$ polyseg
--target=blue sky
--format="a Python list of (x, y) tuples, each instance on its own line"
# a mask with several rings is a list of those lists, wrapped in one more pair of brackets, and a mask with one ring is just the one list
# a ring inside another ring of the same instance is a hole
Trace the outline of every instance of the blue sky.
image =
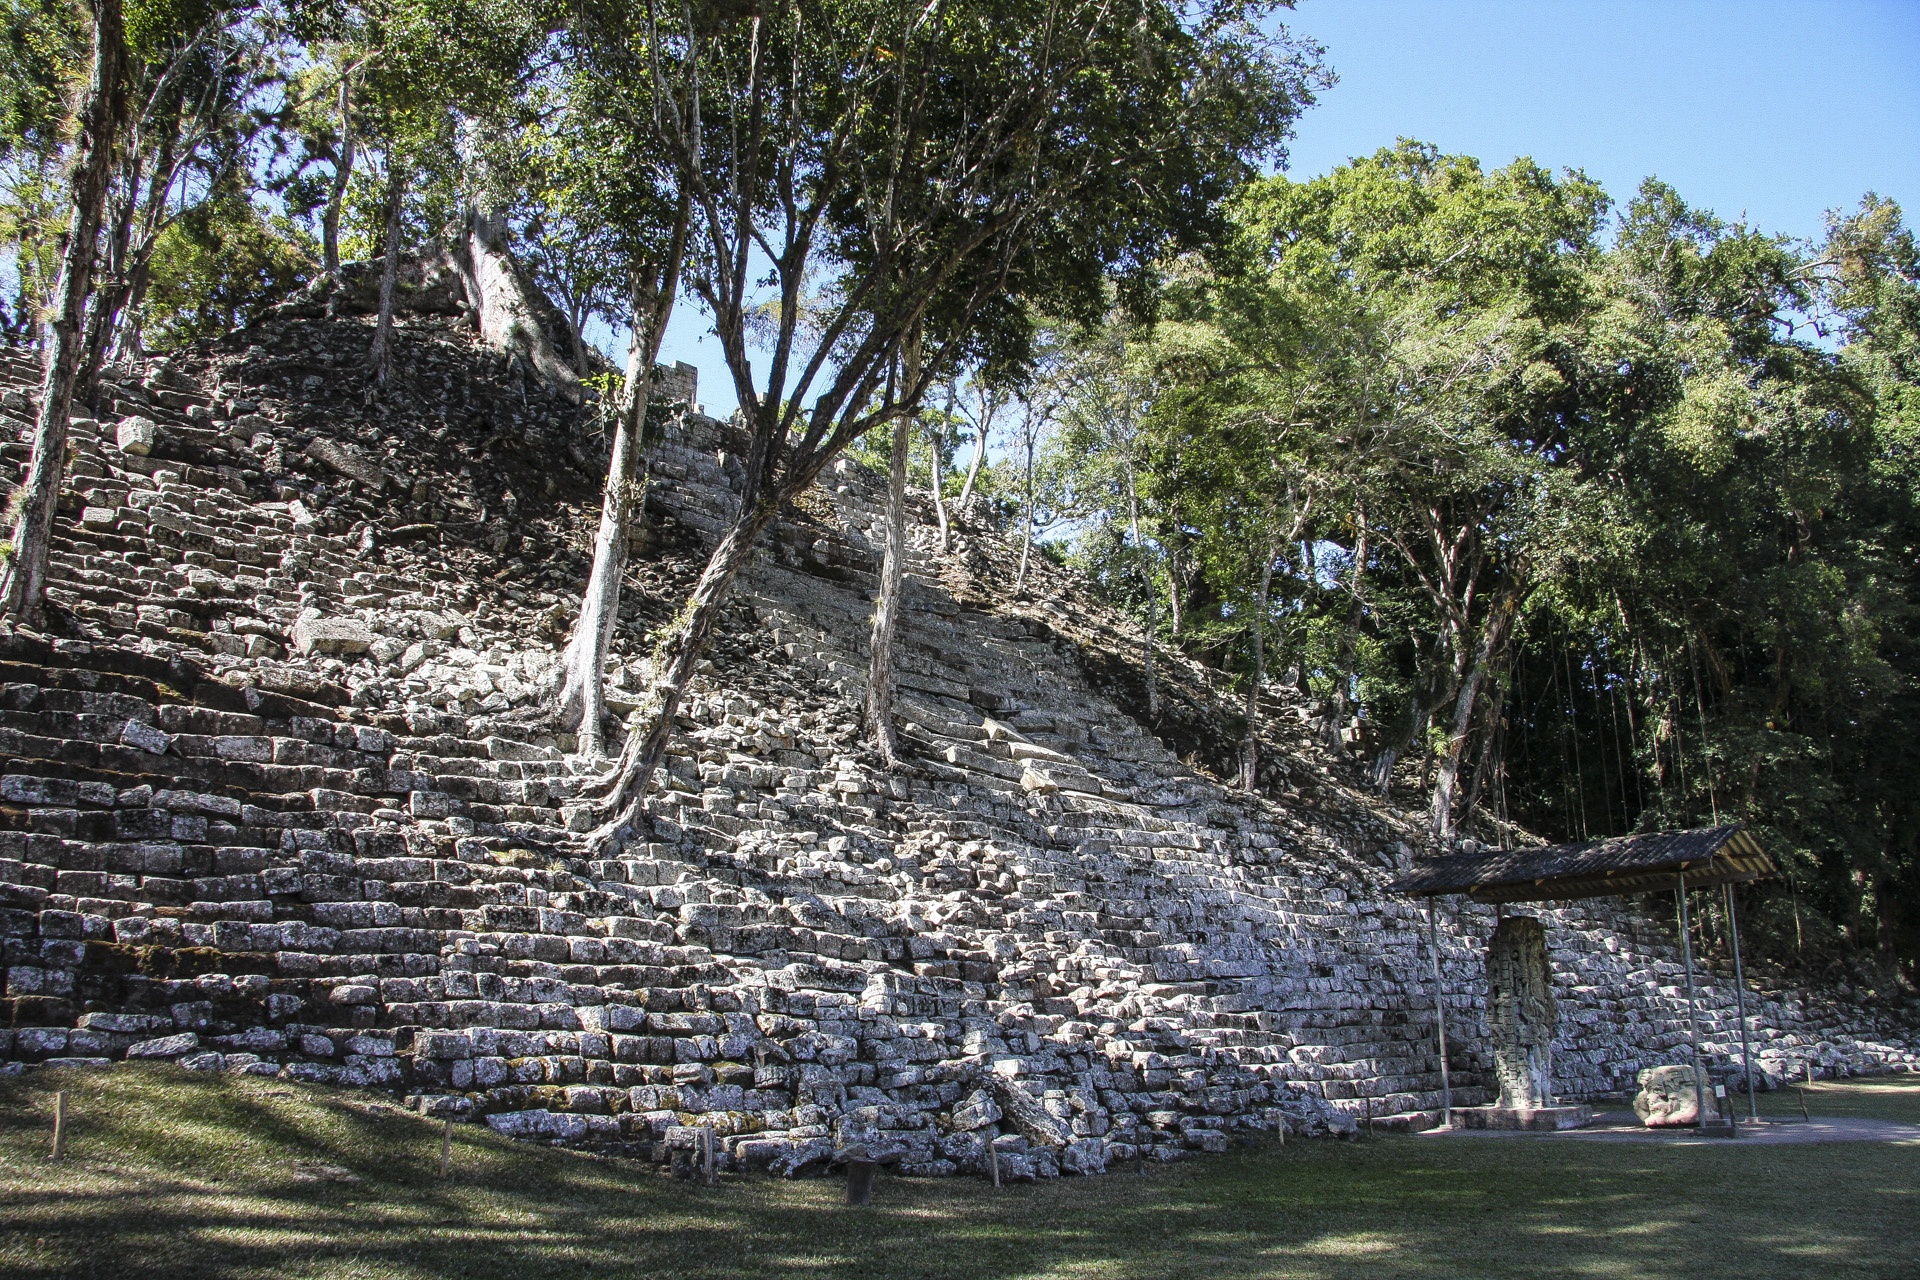
[[(1869, 189), (1902, 202), (1911, 225), (1920, 218), (1920, 0), (1301, 0), (1288, 25), (1320, 42), (1340, 80), (1300, 122), (1287, 171), (1308, 178), (1407, 135), (1499, 166), (1522, 154), (1552, 168), (1581, 167), (1623, 202), (1649, 174), (1673, 184), (1687, 201), (1772, 232), (1817, 237), (1825, 209), (1852, 205)], [(711, 413), (729, 413), (735, 402), (718, 349), (699, 310), (683, 302), (661, 358), (699, 366), (702, 397)]]

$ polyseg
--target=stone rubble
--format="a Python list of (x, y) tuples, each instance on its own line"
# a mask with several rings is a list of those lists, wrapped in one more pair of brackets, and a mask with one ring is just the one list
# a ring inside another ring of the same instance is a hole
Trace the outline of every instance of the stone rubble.
[[(1139, 633), (1063, 570), (1039, 559), (1029, 600), (1008, 597), (1014, 548), (962, 512), (948, 555), (917, 525), (899, 678), (905, 769), (881, 771), (857, 731), (883, 496), (874, 477), (844, 462), (772, 533), (686, 706), (645, 835), (607, 857), (584, 857), (585, 791), (599, 769), (533, 715), (584, 580), (605, 442), (594, 408), (574, 409), (477, 345), (455, 303), (400, 318), (394, 396), (374, 399), (360, 373), (368, 322), (308, 298), (245, 330), (109, 376), (98, 420), (80, 419), (52, 565), (53, 634), (0, 636), (0, 905), (7, 1067), (136, 1059), (396, 1091), (507, 1134), (684, 1161), (710, 1128), (721, 1167), (817, 1173), (854, 1142), (903, 1174), (1043, 1178), (1221, 1150), (1253, 1134), (1350, 1132), (1361, 1114), (1428, 1124), (1440, 1100), (1423, 910), (1382, 890), (1419, 844), (1417, 820), (1363, 795), (1316, 743), (1304, 707), (1276, 700), (1264, 800), (1229, 791), (1199, 766), (1229, 698), (1196, 664), (1161, 655), (1169, 711), (1157, 737), (1137, 721)], [(1561, 1022), (1552, 1057), (1563, 1094), (1620, 1090), (1680, 1053), (1687, 1027), (1670, 925), (1620, 902), (1543, 911)], [(613, 711), (630, 712), (647, 682), (648, 635), (671, 617), (732, 510), (738, 451), (728, 425), (687, 411), (651, 455), (653, 483), (610, 673)], [(1749, 1035), (1773, 1075), (1913, 1067), (1916, 1033), (1886, 1012), (1802, 992), (1749, 998)], [(1493, 910), (1441, 908), (1456, 1105), (1489, 1101), (1484, 963)], [(0, 352), (6, 464), (24, 465), (35, 369)], [(1715, 1062), (1738, 1050), (1731, 987), (1705, 977), (1702, 1027)], [(691, 369), (669, 370), (669, 397), (694, 402)]]

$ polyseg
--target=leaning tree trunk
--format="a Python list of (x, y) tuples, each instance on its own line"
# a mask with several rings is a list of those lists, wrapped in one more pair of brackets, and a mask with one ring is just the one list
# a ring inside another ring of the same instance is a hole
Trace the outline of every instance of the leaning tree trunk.
[(124, 46), (121, 0), (99, 0), (95, 15), (94, 46), (91, 77), (79, 116), (81, 127), (71, 181), (73, 204), (54, 309), (48, 321), (49, 349), (27, 473), (21, 489), (8, 559), (0, 577), (0, 610), (8, 619), (39, 624), (52, 528), (63, 473), (72, 398), (78, 369), (98, 236), (121, 112)]
[(1470, 815), (1477, 809), (1486, 790), (1504, 764), (1497, 751), (1502, 733), (1502, 722), (1508, 694), (1506, 675), (1503, 664), (1500, 677), (1495, 679), (1490, 703), (1484, 703), (1482, 740), (1473, 775), (1462, 809), (1463, 814)]
[(1478, 693), (1504, 650), (1505, 640), (1517, 607), (1516, 593), (1508, 591), (1495, 605), (1484, 629), (1473, 664), (1456, 694), (1452, 728), (1447, 746), (1439, 761), (1432, 800), (1430, 829), (1437, 841), (1450, 841), (1454, 834), (1453, 800)]
[(619, 761), (601, 785), (603, 792), (593, 807), (602, 824), (588, 837), (589, 844), (600, 849), (624, 841), (637, 821), (654, 772), (662, 763), (686, 685), (695, 673), (720, 617), (734, 580), (750, 561), (756, 540), (775, 519), (790, 489), (745, 507), (710, 556), (706, 568), (657, 653), (662, 657), (650, 688), (643, 723), (629, 734)]
[[(893, 722), (894, 686), (893, 644), (901, 610), (906, 550), (906, 478), (911, 420), (903, 418), (896, 421), (891, 449), (885, 543), (879, 593), (872, 624), (866, 714), (870, 737), (886, 768), (892, 769), (897, 761), (897, 737)], [(917, 372), (909, 371), (909, 380), (917, 380)]]
[(956, 508), (964, 518), (982, 466), (988, 445), (986, 426), (983, 424), (979, 432), (961, 492), (956, 500)]
[(641, 725), (629, 734), (617, 765), (592, 788), (599, 793), (592, 807), (601, 824), (586, 840), (591, 848), (605, 850), (627, 839), (640, 819), (648, 787), (665, 756), (674, 721), (688, 682), (695, 673), (720, 617), (735, 578), (751, 561), (756, 542), (784, 508), (815, 482), (829, 455), (819, 452), (770, 491), (765, 481), (768, 465), (764, 457), (750, 452), (740, 508), (734, 522), (712, 552), (696, 586), (657, 649), (656, 674), (651, 685)]
[(323, 270), (331, 276), (339, 270), (339, 230), (345, 198), (355, 161), (355, 139), (351, 124), (351, 75), (343, 75), (338, 92), (338, 109), (341, 133), (340, 150), (322, 224)]
[(545, 314), (548, 309), (538, 291), (510, 254), (508, 230), (503, 211), (475, 202), (468, 211), (468, 231), (457, 258), (469, 302), (475, 307), (481, 339), (496, 350), (518, 355), (573, 402), (580, 401), (580, 377), (555, 353)]
[(1256, 604), (1251, 631), (1252, 657), (1252, 671), (1245, 702), (1245, 730), (1241, 745), (1241, 769), (1239, 783), (1242, 789), (1250, 792), (1257, 791), (1259, 699), (1264, 676), (1264, 634), (1268, 612), (1273, 565), (1277, 554), (1277, 547), (1270, 539), (1266, 544), (1256, 596)]
[(388, 384), (392, 360), (393, 309), (402, 229), (401, 216), (406, 184), (403, 169), (397, 157), (390, 155), (386, 198), (384, 246), (378, 297), (378, 316), (375, 335), (369, 351), (369, 368), (376, 385), (384, 389)]
[[(104, 240), (104, 260), (97, 262), (95, 286), (90, 298), (79, 366), (75, 381), (74, 397), (97, 407), (100, 374), (130, 292), (131, 278), (129, 266), (133, 224), (140, 206), (135, 194), (140, 181), (141, 165), (138, 156), (132, 158), (124, 183), (126, 191), (124, 204), (115, 214)], [(103, 206), (103, 224), (106, 210), (114, 204), (110, 198)]]

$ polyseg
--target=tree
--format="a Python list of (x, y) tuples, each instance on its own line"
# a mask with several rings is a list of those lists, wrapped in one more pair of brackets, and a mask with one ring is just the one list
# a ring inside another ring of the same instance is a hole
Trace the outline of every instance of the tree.
[(542, 136), (568, 140), (542, 167), (566, 193), (559, 206), (572, 225), (596, 228), (605, 260), (590, 270), (625, 282), (629, 349), (590, 572), (575, 626), (561, 660), (555, 698), (558, 725), (576, 730), (580, 754), (596, 759), (604, 750), (604, 673), (613, 638), (632, 526), (646, 494), (643, 462), (648, 444), (655, 362), (679, 291), (692, 228), (693, 192), (656, 133), (662, 111), (694, 109), (690, 101), (657, 98), (676, 86), (659, 62), (661, 33), (650, 12), (617, 6), (585, 11), (573, 33), (564, 95), (552, 105), (559, 125)]
[[(1028, 330), (1018, 298), (1095, 298), (1107, 270), (1149, 264), (1172, 232), (1201, 224), (1257, 157), (1274, 152), (1306, 89), (1311, 66), (1301, 52), (1260, 33), (1255, 5), (1211, 5), (1185, 24), (1179, 11), (1156, 3), (1108, 5), (1018, 1), (992, 4), (771, 4), (736, 23), (671, 32), (653, 12), (661, 136), (693, 201), (696, 248), (690, 254), (688, 284), (710, 312), (737, 391), (747, 442), (739, 510), (659, 652), (647, 704), (597, 802), (603, 844), (630, 828), (665, 749), (678, 701), (760, 532), (855, 438), (914, 411), (929, 384), (983, 346), (1018, 352)], [(749, 356), (747, 325), (763, 271), (778, 322), (760, 379)], [(817, 342), (800, 343), (802, 288), (827, 279), (832, 301)], [(923, 340), (917, 377), (886, 382), (914, 333)]]
[(71, 213), (53, 309), (47, 324), (49, 338), (45, 372), (26, 476), (22, 485), (6, 563), (0, 570), (0, 613), (10, 620), (39, 625), (53, 519), (64, 468), (71, 404), (81, 361), (84, 319), (93, 284), (95, 251), (124, 103), (127, 50), (121, 0), (98, 0), (93, 12), (93, 47), (91, 71), (81, 108), (70, 183)]

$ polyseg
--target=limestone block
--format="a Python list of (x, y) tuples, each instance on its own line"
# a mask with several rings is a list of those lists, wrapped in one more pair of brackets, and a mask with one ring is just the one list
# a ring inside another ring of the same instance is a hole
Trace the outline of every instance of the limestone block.
[(1039, 1146), (1057, 1148), (1068, 1146), (1072, 1138), (1068, 1125), (1050, 1113), (1041, 1102), (1035, 1099), (1016, 1083), (996, 1074), (991, 1080), (994, 1096), (1004, 1115), (1027, 1140)]
[(377, 493), (388, 483), (388, 477), (382, 469), (356, 450), (334, 441), (317, 437), (306, 447), (308, 456), (333, 471), (363, 484)]
[(120, 739), (122, 743), (156, 755), (165, 754), (171, 743), (171, 736), (158, 728), (130, 719), (123, 729)]
[(116, 445), (121, 452), (133, 456), (148, 456), (156, 440), (157, 424), (147, 417), (135, 415), (120, 420), (116, 429)]
[(1002, 1110), (988, 1090), (976, 1090), (952, 1111), (952, 1127), (958, 1133), (982, 1128), (999, 1120), (1002, 1116)]
[(1693, 1067), (1683, 1064), (1672, 1064), (1642, 1070), (1638, 1077), (1639, 1091), (1633, 1102), (1634, 1110), (1647, 1127), (1679, 1127), (1695, 1125), (1700, 1119)]
[(295, 648), (301, 653), (340, 656), (355, 656), (368, 652), (374, 640), (372, 633), (364, 624), (354, 618), (302, 618), (293, 627), (292, 637)]
[(127, 1057), (131, 1059), (154, 1059), (177, 1058), (187, 1054), (199, 1047), (199, 1036), (191, 1031), (137, 1042), (128, 1048)]
[(1059, 784), (1046, 772), (1037, 768), (1027, 767), (1020, 775), (1020, 785), (1025, 792), (1032, 794), (1052, 794), (1060, 789)]
[(796, 1177), (808, 1168), (824, 1164), (831, 1160), (834, 1150), (832, 1142), (824, 1137), (815, 1137), (797, 1141), (790, 1141), (783, 1144), (784, 1150), (770, 1159), (767, 1166), (770, 1173), (789, 1178)]
[(1070, 1144), (1060, 1154), (1060, 1166), (1063, 1173), (1083, 1175), (1093, 1175), (1103, 1173), (1107, 1165), (1107, 1148), (1099, 1138), (1086, 1138)]

